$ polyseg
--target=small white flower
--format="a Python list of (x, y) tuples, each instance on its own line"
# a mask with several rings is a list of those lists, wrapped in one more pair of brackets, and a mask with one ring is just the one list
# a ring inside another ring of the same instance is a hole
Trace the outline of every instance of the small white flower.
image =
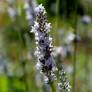
[(75, 34), (70, 32), (67, 36), (65, 40), (66, 43), (70, 44), (75, 38)]
[(49, 36), (49, 41), (52, 42), (52, 38), (50, 37)]
[(39, 28), (39, 24), (35, 21), (34, 26), (35, 29), (38, 29)]
[(47, 33), (50, 32), (51, 27), (51, 23), (46, 23), (46, 31)]
[(35, 56), (39, 56), (40, 53), (39, 50), (36, 50), (34, 54)]
[(44, 82), (47, 83), (48, 83), (49, 80), (47, 76), (44, 76)]
[(51, 71), (50, 79), (52, 82), (56, 80), (57, 80), (57, 79), (56, 75), (52, 72)]
[(57, 86), (58, 84), (58, 90), (60, 91), (62, 88), (61, 89), (62, 83), (58, 83)]
[(38, 36), (38, 32), (35, 32), (35, 36)]
[(58, 71), (57, 67), (53, 67), (52, 70), (54, 72)]
[(35, 36), (35, 40), (39, 41), (39, 37), (37, 36)]
[(36, 67), (37, 70), (41, 70), (42, 66), (40, 62), (37, 62)]
[(45, 9), (42, 5), (41, 3), (37, 8), (35, 8), (36, 13), (39, 13), (40, 11), (40, 13), (45, 11)]
[(35, 33), (36, 31), (33, 25), (32, 28), (30, 31), (31, 33)]
[(84, 17), (83, 15), (82, 21), (83, 23), (88, 24), (91, 22), (91, 17), (87, 15), (85, 15)]

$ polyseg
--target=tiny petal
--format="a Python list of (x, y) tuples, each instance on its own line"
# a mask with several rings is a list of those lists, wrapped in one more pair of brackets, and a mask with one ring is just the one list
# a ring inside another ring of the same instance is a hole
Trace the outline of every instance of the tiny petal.
[(36, 69), (39, 70), (41, 70), (42, 67), (40, 62), (39, 61), (36, 65)]
[(44, 12), (45, 9), (44, 8), (41, 3), (35, 10), (36, 13), (43, 12)]
[(51, 23), (46, 23), (46, 31), (49, 32), (50, 32), (51, 27)]
[(47, 76), (44, 76), (44, 82), (47, 83), (48, 83), (49, 80)]

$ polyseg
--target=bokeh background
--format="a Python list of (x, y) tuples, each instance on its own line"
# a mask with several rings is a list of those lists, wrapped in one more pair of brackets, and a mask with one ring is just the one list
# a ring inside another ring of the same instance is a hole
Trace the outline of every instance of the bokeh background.
[(35, 13), (34, 11), (35, 7), (42, 3), (46, 9), (49, 22), (53, 23), (52, 24), (52, 29), (50, 33), (53, 38), (54, 51), (53, 54), (57, 65), (63, 64), (69, 80), (72, 87), (70, 92), (92, 92), (92, 0), (0, 0), (0, 92), (51, 92), (49, 86), (47, 86), (43, 83), (42, 78), (38, 71), (36, 70), (35, 65), (37, 61), (37, 60), (34, 55), (35, 47), (34, 33), (30, 33), (31, 27), (34, 23), (35, 17)]

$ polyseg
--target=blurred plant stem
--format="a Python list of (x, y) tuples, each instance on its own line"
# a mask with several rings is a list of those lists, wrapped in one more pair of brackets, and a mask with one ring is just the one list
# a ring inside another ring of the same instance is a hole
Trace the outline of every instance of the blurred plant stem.
[(13, 77), (9, 77), (8, 75), (9, 85), (9, 92), (14, 92), (14, 88), (15, 89), (13, 85), (14, 81), (13, 83)]
[(58, 30), (59, 32), (58, 28), (59, 16), (59, 10), (60, 0), (56, 0), (56, 26), (55, 30), (57, 31), (56, 34), (57, 32), (56, 37), (57, 35), (57, 39), (56, 42), (57, 40), (57, 45), (60, 45), (60, 40), (58, 34), (59, 33)]
[[(27, 76), (25, 67), (26, 65), (26, 61), (23, 60), (27, 57), (23, 55), (24, 53), (23, 54), (23, 49), (24, 49), (28, 48), (26, 46), (26, 40), (24, 36), (24, 31), (23, 33), (21, 29), (22, 27), (20, 20), (18, 15), (16, 18), (15, 24), (14, 22), (15, 26), (17, 24), (18, 29), (16, 30), (18, 33), (20, 44), (19, 49), (20, 47), (20, 53), (21, 51), (19, 58), (21, 59), (19, 60), (24, 62), (19, 62), (20, 63), (22, 68), (23, 68), (24, 75), (23, 76), (23, 80), (25, 87), (25, 92), (29, 92), (29, 89), (27, 81)], [(25, 55), (26, 55), (26, 54), (25, 53)]]
[[(77, 47), (76, 36), (75, 38), (74, 45), (74, 50), (73, 63), (73, 86), (72, 84), (73, 91), (71, 92), (77, 92), (76, 89), (76, 65), (77, 57), (76, 59), (77, 53)], [(77, 35), (77, 28), (75, 25), (75, 31), (74, 32), (75, 36)], [(74, 24), (77, 25), (77, 21), (76, 19), (76, 24)]]
[(52, 83), (51, 81), (50, 85), (52, 90), (52, 92), (57, 92), (56, 89), (55, 83)]
[[(22, 55), (24, 54), (23, 51), (23, 47), (27, 48), (26, 47), (26, 44), (24, 40), (25, 38), (24, 39), (22, 33), (21, 35), (21, 30), (17, 30), (20, 32), (18, 32), (19, 36), (19, 39), (22, 46), (20, 46), (21, 53), (20, 57), (20, 61), (24, 61), (22, 62), (20, 62), (23, 69), (24, 75), (23, 74), (23, 79), (26, 91), (24, 92), (29, 92), (29, 89), (27, 81), (27, 77), (26, 70), (25, 65), (26, 67), (26, 60), (25, 62), (26, 56)], [(22, 38), (23, 38), (23, 39), (22, 40)], [(26, 55), (26, 54), (25, 53), (25, 55)]]
[(25, 86), (25, 92), (31, 92), (29, 90), (29, 86), (27, 81), (27, 77), (26, 68), (26, 60), (23, 60), (22, 63), (22, 68), (24, 73), (22, 77), (23, 77), (24, 84)]
[(86, 47), (85, 50), (85, 79), (84, 79), (86, 86), (86, 92), (90, 92), (89, 89), (89, 47), (90, 49), (89, 43), (88, 30), (88, 25), (85, 25), (85, 31), (84, 29), (85, 35), (84, 33), (85, 37), (85, 42), (84, 43)]
[(37, 1), (35, 0), (27, 0), (29, 4), (29, 5), (32, 9), (33, 15), (35, 19), (36, 14), (35, 16), (35, 9), (37, 6)]
[(76, 59), (77, 51), (77, 43), (75, 41), (74, 46), (74, 51), (73, 64), (73, 84), (72, 88), (73, 86), (73, 91), (71, 92), (76, 92), (76, 65), (77, 57)]
[(74, 32), (75, 36), (74, 45), (74, 50), (73, 63), (73, 79), (72, 92), (77, 92), (76, 86), (77, 88), (76, 81), (76, 72), (77, 68), (76, 70), (77, 57), (76, 58), (77, 54), (77, 23), (78, 19), (77, 10), (78, 6), (78, 2), (77, 0), (76, 5), (74, 15), (75, 16), (74, 23)]

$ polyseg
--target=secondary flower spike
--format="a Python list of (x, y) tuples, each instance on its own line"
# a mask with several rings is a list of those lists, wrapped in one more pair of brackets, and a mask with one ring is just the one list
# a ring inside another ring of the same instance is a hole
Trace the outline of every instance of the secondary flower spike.
[(62, 66), (61, 65), (61, 69), (59, 73), (60, 73), (60, 83), (58, 83), (58, 90), (61, 92), (70, 92), (71, 88), (70, 84), (67, 78), (65, 71), (64, 72), (64, 67)]
[(32, 28), (31, 33), (32, 31), (35, 35), (36, 45), (37, 46), (36, 49), (35, 54), (37, 58), (38, 62), (37, 63), (36, 68), (40, 70), (40, 71), (44, 76), (44, 81), (47, 83), (54, 81), (56, 78), (55, 74), (54, 72), (56, 71), (56, 67), (55, 62), (52, 55), (52, 50), (53, 48), (52, 43), (52, 39), (49, 34), (51, 27), (51, 23), (48, 23), (48, 22), (45, 9), (42, 5), (43, 4), (39, 5), (35, 10), (36, 14), (36, 21), (34, 22), (34, 26)]

